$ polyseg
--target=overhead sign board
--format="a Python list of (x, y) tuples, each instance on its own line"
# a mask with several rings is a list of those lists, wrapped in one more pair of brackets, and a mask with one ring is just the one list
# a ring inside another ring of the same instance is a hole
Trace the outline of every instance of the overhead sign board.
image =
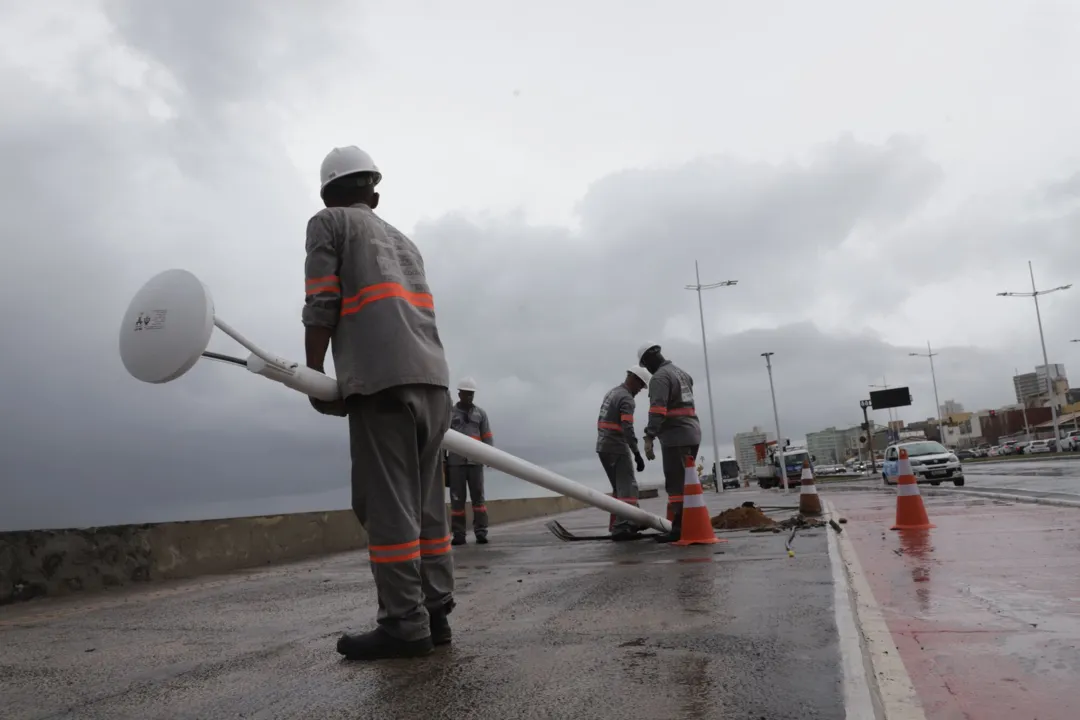
[(870, 392), (870, 399), (872, 408), (876, 410), (907, 406), (911, 405), (912, 399), (908, 387), (901, 387), (875, 391)]

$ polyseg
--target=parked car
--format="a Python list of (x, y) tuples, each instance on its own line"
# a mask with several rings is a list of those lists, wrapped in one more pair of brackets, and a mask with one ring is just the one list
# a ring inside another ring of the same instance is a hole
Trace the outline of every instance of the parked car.
[(1061, 445), (1062, 449), (1075, 452), (1080, 450), (1080, 430), (1068, 432), (1062, 440)]
[(935, 441), (916, 441), (892, 445), (887, 448), (882, 466), (882, 477), (886, 485), (893, 485), (897, 482), (900, 448), (906, 449), (910, 461), (913, 475), (918, 483), (927, 483), (936, 486), (945, 481), (951, 481), (957, 487), (965, 485), (962, 464), (959, 457), (940, 443)]
[(1026, 452), (1028, 454), (1048, 453), (1054, 451), (1050, 443), (1054, 442), (1050, 439), (1045, 439), (1041, 440), (1037, 440), (1027, 443)]
[(961, 460), (975, 458), (979, 456), (976, 450), (966, 449), (968, 450), (962, 450), (956, 453), (957, 457)]

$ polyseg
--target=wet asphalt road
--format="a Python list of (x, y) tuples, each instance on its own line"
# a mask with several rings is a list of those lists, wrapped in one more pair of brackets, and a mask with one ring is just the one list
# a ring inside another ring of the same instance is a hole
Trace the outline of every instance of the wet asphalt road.
[[(0, 608), (0, 714), (5, 718), (425, 718), (620, 718), (837, 719), (844, 717), (831, 573), (823, 530), (797, 536), (795, 558), (787, 558), (783, 535), (735, 533), (720, 545), (676, 548), (645, 541), (619, 544), (557, 541), (539, 520), (493, 528), (492, 546), (456, 548), (459, 608), (452, 616), (455, 644), (421, 660), (349, 664), (334, 653), (334, 641), (341, 629), (365, 627), (373, 615), (374, 595), (365, 553), (351, 553), (287, 566), (119, 592)], [(560, 518), (570, 530), (596, 532), (606, 525), (606, 515), (589, 509)], [(723, 497), (706, 494), (715, 511), (756, 496), (742, 491)], [(660, 501), (648, 501), (646, 508), (662, 512)]]
[[(1074, 458), (1051, 460), (1024, 460), (991, 462), (965, 463), (965, 489), (996, 491), (1028, 496), (1067, 499), (1080, 501), (1080, 452)], [(830, 481), (827, 486), (834, 489), (842, 489), (846, 487), (878, 487), (883, 485), (879, 476), (875, 478), (855, 479), (848, 481)], [(951, 483), (945, 481), (940, 488), (948, 489), (953, 487)]]

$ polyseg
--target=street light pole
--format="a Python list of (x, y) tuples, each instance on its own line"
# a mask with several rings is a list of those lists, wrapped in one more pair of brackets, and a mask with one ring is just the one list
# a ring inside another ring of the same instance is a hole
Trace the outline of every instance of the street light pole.
[(938, 420), (938, 426), (943, 445), (947, 446), (945, 440), (945, 432), (938, 392), (936, 381), (936, 376), (933, 359), (939, 353), (933, 353), (929, 340), (927, 343), (928, 352), (925, 354), (911, 352), (908, 356), (925, 357), (929, 359), (932, 377), (935, 403), (935, 416)]
[(1038, 301), (1038, 296), (1072, 288), (1071, 284), (1060, 286), (1047, 290), (1038, 290), (1035, 283), (1031, 261), (1028, 261), (1029, 273), (1031, 280), (1032, 292), (1028, 293), (1012, 292), (1003, 292), (997, 293), (998, 296), (1011, 297), (1031, 297), (1034, 301), (1046, 376), (1046, 384), (1054, 431), (1054, 439), (1053, 452), (1060, 450), (1059, 422), (1056, 408), (1053, 397), (1053, 385), (1050, 376), (1049, 364), (1041, 318), (1041, 313)]
[(695, 259), (695, 284), (685, 286), (686, 289), (696, 290), (698, 296), (699, 310), (707, 388), (709, 403), (709, 413), (715, 468), (714, 479), (718, 493), (723, 491), (723, 484), (720, 479), (720, 461), (718, 453), (718, 447), (710, 371), (707, 348), (707, 343), (703, 311), (702, 290), (706, 290), (736, 285), (738, 281), (730, 280), (705, 285), (701, 285), (698, 263)]
[[(1028, 422), (1028, 417), (1026, 413), (1026, 398), (1023, 398), (1020, 403), (1023, 415), (1025, 430), (1025, 439), (1028, 441), (1032, 440), (1029, 423)], [(1014, 367), (1014, 376), (1019, 376), (1018, 368)]]
[(767, 367), (774, 415), (774, 419), (777, 437), (776, 444), (778, 455), (777, 459), (779, 471), (782, 479), (785, 495), (789, 490), (786, 465), (784, 456), (781, 433), (771, 366), (771, 356), (775, 354), (772, 352), (765, 352), (760, 354), (765, 358)]
[[(889, 420), (889, 433), (890, 443), (893, 430), (893, 424), (895, 420), (893, 408), (887, 409)], [(883, 389), (890, 389), (886, 379), (883, 375), (883, 385), (869, 385), (870, 388)]]

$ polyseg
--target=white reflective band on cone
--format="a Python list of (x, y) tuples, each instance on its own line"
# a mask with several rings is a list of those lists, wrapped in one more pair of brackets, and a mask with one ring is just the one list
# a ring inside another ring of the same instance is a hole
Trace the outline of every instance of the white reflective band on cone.
[(911, 483), (913, 484), (901, 484), (897, 486), (897, 492), (898, 496), (911, 496), (920, 494), (918, 488), (917, 484)]
[(816, 485), (805, 485), (805, 484), (801, 486), (801, 494), (818, 494), (817, 490)]
[(684, 510), (688, 508), (705, 508), (706, 504), (703, 495), (699, 494), (692, 494), (688, 495), (684, 495), (683, 502), (683, 506)]

